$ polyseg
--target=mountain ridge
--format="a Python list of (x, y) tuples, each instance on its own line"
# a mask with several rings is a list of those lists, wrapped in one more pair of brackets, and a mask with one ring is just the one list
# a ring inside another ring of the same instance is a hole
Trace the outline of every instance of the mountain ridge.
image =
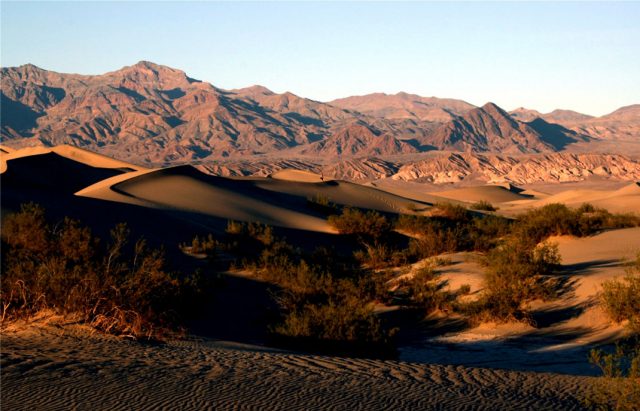
[(587, 118), (574, 112), (557, 110), (546, 115), (523, 118), (525, 111), (509, 113), (491, 102), (479, 108), (461, 100), (419, 96), (403, 92), (392, 95), (382, 93), (344, 98), (325, 103), (301, 97), (289, 92), (279, 94), (259, 85), (238, 89), (226, 90), (188, 76), (184, 71), (147, 61), (140, 62), (100, 75), (66, 74), (46, 70), (31, 64), (1, 69), (2, 126), (0, 132), (4, 144), (15, 147), (68, 144), (93, 150), (139, 164), (158, 165), (211, 161), (224, 158), (260, 156), (317, 156), (341, 158), (416, 154), (434, 150), (449, 150), (469, 152), (540, 153), (564, 150), (576, 143), (586, 143), (591, 139), (634, 138), (640, 129), (638, 105), (624, 107), (600, 118)]

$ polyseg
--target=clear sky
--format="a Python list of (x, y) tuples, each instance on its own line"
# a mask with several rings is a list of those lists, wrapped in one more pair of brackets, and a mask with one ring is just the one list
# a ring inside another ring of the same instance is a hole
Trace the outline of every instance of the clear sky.
[(521, 106), (546, 112), (559, 107), (600, 116), (624, 105), (640, 103), (640, 2), (613, 3), (424, 3), (306, 2), (290, 3), (154, 2), (42, 3), (1, 1), (1, 63), (3, 67), (32, 63), (53, 71), (98, 74), (146, 60), (185, 70), (190, 76), (226, 89), (261, 84), (277, 92), (287, 91), (321, 101), (374, 92), (394, 93), (404, 91), (427, 96), (459, 98), (480, 106), (489, 100), (509, 110)]

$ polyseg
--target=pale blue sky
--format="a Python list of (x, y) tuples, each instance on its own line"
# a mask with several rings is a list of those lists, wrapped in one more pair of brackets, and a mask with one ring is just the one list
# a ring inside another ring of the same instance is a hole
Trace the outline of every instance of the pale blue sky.
[(32, 63), (49, 70), (98, 75), (144, 59), (182, 69), (192, 76), (226, 89), (261, 84), (277, 92), (288, 91), (321, 101), (347, 96), (379, 92), (394, 93), (404, 91), (429, 96), (458, 98), (480, 105), (490, 100), (507, 109), (523, 106), (545, 112), (559, 107), (600, 116), (626, 104), (640, 103), (640, 3), (379, 3), (284, 3), (156, 2), (42, 3), (1, 1), (1, 63), (3, 67)]

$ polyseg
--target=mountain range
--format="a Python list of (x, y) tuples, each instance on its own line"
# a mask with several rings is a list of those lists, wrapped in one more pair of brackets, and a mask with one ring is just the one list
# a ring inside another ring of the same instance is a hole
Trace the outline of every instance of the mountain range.
[(64, 74), (45, 70), (29, 64), (18, 67), (2, 68), (1, 99), (1, 135), (3, 144), (14, 147), (67, 144), (82, 147), (138, 164), (161, 165), (195, 162), (204, 164), (213, 161), (253, 157), (345, 159), (353, 157), (376, 157), (411, 155), (437, 150), (483, 153), (546, 153), (568, 150), (606, 139), (637, 139), (640, 134), (640, 105), (626, 107), (606, 116), (596, 118), (569, 111), (555, 111), (545, 115), (532, 110), (519, 109), (509, 113), (491, 102), (479, 108), (460, 100), (418, 96), (405, 93), (390, 95), (380, 93), (336, 100), (326, 103), (304, 98), (288, 92), (279, 95), (262, 86), (225, 90), (192, 78), (183, 71), (143, 61), (134, 65), (101, 75)]

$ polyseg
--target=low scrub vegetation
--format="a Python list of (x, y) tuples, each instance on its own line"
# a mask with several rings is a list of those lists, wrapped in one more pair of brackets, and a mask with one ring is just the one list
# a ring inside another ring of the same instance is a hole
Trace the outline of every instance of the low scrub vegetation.
[(307, 198), (307, 206), (312, 209), (326, 215), (330, 215), (334, 214), (337, 210), (338, 206), (332, 202), (328, 196), (320, 194), (316, 194)]
[[(337, 254), (333, 249), (319, 248), (308, 254), (273, 236), (268, 228), (252, 229), (246, 224), (239, 227), (234, 222), (234, 236), (246, 235), (261, 246), (252, 248), (251, 254), (243, 254), (243, 266), (265, 280), (279, 286), (279, 291), (273, 295), (280, 308), (280, 317), (271, 327), (272, 337), (280, 344), (299, 348), (364, 355), (387, 356), (393, 354), (392, 331), (385, 328), (373, 311), (374, 302), (387, 300), (386, 274), (365, 269), (355, 258)], [(231, 236), (230, 241), (234, 242), (238, 239)], [(238, 251), (234, 246), (227, 249)], [(265, 231), (271, 233), (265, 237)]]
[(21, 211), (4, 218), (2, 230), (2, 280), (0, 296), (3, 321), (28, 317), (43, 309), (50, 309), (61, 314), (72, 315), (101, 331), (122, 335), (152, 338), (177, 327), (211, 285), (201, 273), (186, 276), (166, 271), (163, 251), (149, 248), (144, 238), (130, 244), (128, 228), (123, 224), (117, 225), (111, 232), (111, 241), (103, 243), (78, 221), (67, 218), (55, 225), (49, 224), (42, 208), (34, 204), (22, 205)]
[(613, 214), (605, 209), (595, 207), (590, 204), (586, 203), (576, 209), (571, 209), (563, 204), (550, 204), (518, 216), (516, 228), (516, 235), (530, 239), (535, 242), (539, 242), (550, 236), (559, 235), (572, 235), (580, 237), (592, 235), (605, 229), (610, 229), (640, 226), (640, 217), (633, 214)]
[(626, 321), (631, 332), (640, 336), (640, 252), (633, 263), (627, 269), (626, 276), (606, 281), (603, 285), (603, 291), (600, 296), (601, 304), (613, 322), (621, 322)]
[(592, 409), (603, 410), (614, 410), (629, 411), (638, 410), (640, 402), (640, 343), (636, 340), (628, 344), (618, 345), (613, 353), (608, 353), (597, 349), (591, 351), (589, 361), (602, 371), (602, 375), (593, 382), (587, 394), (586, 405)]
[(529, 321), (529, 316), (526, 306), (530, 301), (538, 299), (546, 300), (554, 297), (558, 284), (550, 275), (560, 262), (557, 246), (552, 244), (543, 244), (532, 246), (530, 242), (513, 239), (489, 252), (483, 261), (486, 268), (484, 293), (478, 300), (468, 304), (463, 310), (477, 321), (489, 320), (508, 321)]
[(486, 211), (493, 212), (498, 210), (498, 208), (494, 206), (489, 202), (484, 200), (481, 200), (481, 201), (474, 203), (469, 206), (470, 209), (482, 211)]
[(345, 207), (340, 215), (330, 215), (327, 221), (342, 234), (352, 235), (365, 242), (379, 242), (383, 236), (388, 235), (392, 228), (392, 225), (386, 217), (375, 211), (367, 211), (365, 212), (355, 208)]

